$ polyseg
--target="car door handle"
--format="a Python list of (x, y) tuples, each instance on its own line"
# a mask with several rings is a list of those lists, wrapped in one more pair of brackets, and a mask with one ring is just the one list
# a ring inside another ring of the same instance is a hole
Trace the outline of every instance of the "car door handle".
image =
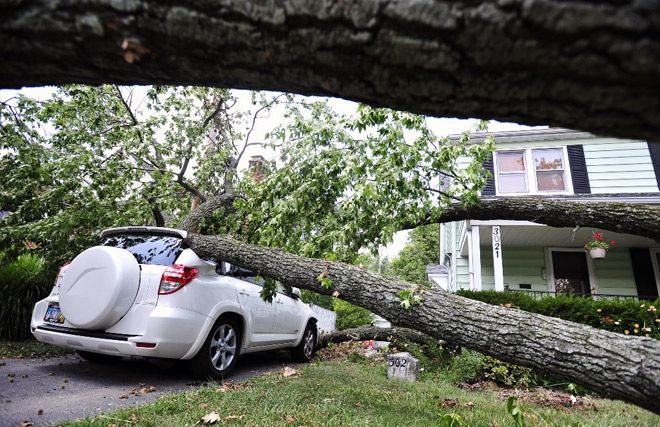
[(251, 295), (247, 292), (241, 291), (237, 292), (242, 295), (247, 295), (245, 296)]

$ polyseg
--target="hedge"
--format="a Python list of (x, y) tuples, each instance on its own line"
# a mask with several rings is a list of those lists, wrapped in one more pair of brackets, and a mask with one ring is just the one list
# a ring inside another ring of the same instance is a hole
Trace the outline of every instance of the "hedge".
[(517, 308), (530, 312), (563, 319), (611, 331), (630, 335), (647, 336), (660, 340), (660, 323), (659, 312), (655, 309), (660, 309), (660, 298), (653, 301), (610, 300), (587, 297), (560, 295), (553, 297), (536, 298), (521, 292), (472, 291), (466, 290), (456, 292), (461, 296), (491, 304)]
[(23, 254), (14, 259), (8, 258), (4, 253), (0, 252), (0, 292), (2, 296), (0, 300), (0, 340), (7, 340), (14, 341), (26, 339), (31, 336), (30, 329), (30, 322), (34, 304), (39, 300), (47, 296), (52, 288), (52, 284), (48, 277), (46, 272), (44, 259), (38, 256), (30, 254)]

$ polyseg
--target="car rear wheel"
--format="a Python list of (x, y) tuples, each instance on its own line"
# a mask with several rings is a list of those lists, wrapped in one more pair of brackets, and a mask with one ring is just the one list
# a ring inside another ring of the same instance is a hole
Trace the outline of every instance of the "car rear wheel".
[(197, 376), (206, 379), (222, 379), (229, 374), (236, 364), (240, 354), (242, 338), (241, 327), (239, 323), (234, 318), (223, 316), (218, 319), (212, 328), (204, 344), (196, 356), (191, 360), (189, 365), (193, 373)]
[(301, 341), (292, 351), (292, 357), (295, 362), (308, 362), (313, 359), (316, 349), (316, 344), (317, 330), (315, 325), (313, 322), (309, 322), (303, 334), (303, 337)]

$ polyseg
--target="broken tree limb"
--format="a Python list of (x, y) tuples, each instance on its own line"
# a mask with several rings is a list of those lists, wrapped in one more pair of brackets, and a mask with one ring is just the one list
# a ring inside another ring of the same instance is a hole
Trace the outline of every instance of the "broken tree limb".
[(229, 190), (228, 192), (213, 196), (203, 203), (194, 209), (183, 218), (179, 224), (179, 228), (191, 232), (197, 232), (197, 230), (201, 221), (213, 212), (222, 208), (231, 208), (237, 196), (235, 192)]
[[(648, 338), (626, 336), (559, 319), (479, 302), (437, 290), (425, 292), (420, 303), (406, 310), (401, 306), (399, 292), (410, 289), (413, 285), (395, 278), (382, 276), (347, 264), (297, 256), (280, 250), (242, 243), (228, 236), (207, 236), (192, 234), (185, 240), (199, 255), (223, 259), (294, 286), (329, 295), (338, 292), (340, 298), (367, 309), (388, 319), (395, 325), (414, 329), (435, 338), (478, 351), (505, 361), (530, 367), (554, 376), (565, 378), (589, 388), (603, 395), (627, 401), (660, 414), (660, 341)], [(319, 278), (324, 273), (331, 282), (330, 289), (321, 285)]]
[(323, 348), (332, 343), (336, 344), (344, 342), (376, 340), (377, 341), (387, 341), (410, 342), (422, 345), (427, 344), (432, 341), (437, 343), (438, 340), (412, 329), (399, 327), (383, 328), (371, 326), (367, 327), (352, 328), (334, 331), (331, 333), (321, 335), (319, 341), (319, 347)]
[(660, 141), (660, 2), (611, 0), (571, 2), (563, 0), (456, 1), (452, 0), (272, 1), (265, 2), (225, 1), (90, 0), (83, 2), (0, 1), (0, 87), (14, 87), (65, 83), (184, 84), (285, 91), (309, 95), (335, 96), (435, 116), (478, 117), (532, 124), (550, 124), (616, 136)]
[(501, 198), (483, 199), (477, 204), (469, 206), (457, 204), (445, 208), (437, 213), (431, 213), (423, 220), (417, 223), (405, 224), (403, 228), (411, 229), (421, 225), (459, 221), (467, 219), (480, 220), (525, 220), (556, 227), (592, 227), (622, 233), (644, 236), (660, 242), (660, 207), (646, 205), (615, 202), (597, 202), (586, 199), (580, 200), (553, 199), (545, 197), (503, 197)]

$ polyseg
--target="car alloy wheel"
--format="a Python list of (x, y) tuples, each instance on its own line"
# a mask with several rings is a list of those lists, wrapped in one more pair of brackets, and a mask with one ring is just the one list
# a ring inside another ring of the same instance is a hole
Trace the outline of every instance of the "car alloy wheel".
[(312, 329), (308, 328), (305, 333), (304, 340), (304, 344), (303, 351), (306, 358), (311, 359), (313, 355), (314, 349), (314, 333)]
[(215, 331), (212, 336), (210, 342), (210, 356), (213, 367), (219, 371), (225, 371), (232, 363), (236, 355), (237, 345), (237, 336), (236, 332), (230, 324), (221, 324)]

